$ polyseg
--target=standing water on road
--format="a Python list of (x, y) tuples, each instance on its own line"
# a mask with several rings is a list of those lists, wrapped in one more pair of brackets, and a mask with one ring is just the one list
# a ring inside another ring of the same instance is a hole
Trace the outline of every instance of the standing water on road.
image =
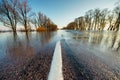
[[(71, 30), (57, 30), (59, 31), (51, 32), (43, 32), (39, 33), (35, 32), (28, 33), (28, 35), (27, 35), (23, 32), (18, 32), (17, 36), (13, 36), (11, 32), (1, 33), (0, 34), (1, 39), (0, 40), (0, 79), (44, 79), (46, 80), (48, 77), (48, 72), (49, 74), (52, 59), (56, 43), (59, 40), (61, 40), (62, 51), (63, 65), (63, 76), (64, 80), (70, 79), (74, 80), (85, 79), (89, 80), (108, 79), (113, 79), (119, 80), (120, 78), (120, 33), (118, 32), (83, 32)], [(80, 75), (76, 75), (79, 74), (80, 72)]]
[(78, 62), (79, 62), (84, 65), (88, 65), (85, 67), (89, 67), (88, 71), (89, 70), (90, 70), (90, 74), (94, 75), (93, 79), (101, 79), (99, 80), (104, 79), (114, 79), (112, 80), (116, 79), (119, 80), (120, 78), (120, 32), (98, 32), (92, 31), (94, 32), (89, 32), (85, 31), (87, 32), (71, 31), (66, 31), (70, 33), (71, 33), (72, 37), (71, 39), (67, 39), (66, 41), (69, 46), (74, 53), (78, 59), (77, 58)]
[(17, 36), (13, 36), (12, 32), (7, 32), (5, 33), (0, 33), (0, 67), (0, 79), (11, 79), (9, 80), (18, 79), (16, 80), (23, 79), (21, 80), (26, 79), (47, 79), (47, 75), (49, 72), (50, 65), (52, 58), (53, 53), (56, 41), (55, 34), (58, 32), (41, 32), (39, 33), (35, 32), (31, 32), (27, 34), (23, 32), (19, 32), (18, 31)]

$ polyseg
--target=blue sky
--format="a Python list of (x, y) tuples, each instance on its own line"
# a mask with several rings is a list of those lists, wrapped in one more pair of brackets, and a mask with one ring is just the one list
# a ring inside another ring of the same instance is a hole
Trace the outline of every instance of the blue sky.
[(45, 14), (55, 23), (60, 27), (66, 26), (68, 23), (72, 21), (76, 18), (85, 14), (86, 11), (92, 9), (97, 8), (101, 8), (101, 9), (105, 8), (109, 8), (111, 9), (116, 5), (114, 5), (117, 0), (29, 0), (29, 3), (33, 10), (33, 11), (37, 12), (40, 11)]
[(84, 15), (86, 11), (91, 10), (89, 9), (102, 8), (100, 9), (107, 8), (111, 9), (116, 5), (114, 5), (117, 0), (28, 0), (29, 2), (29, 4), (34, 12), (39, 12), (39, 11), (43, 13), (49, 17), (54, 23), (58, 25), (58, 27), (62, 27), (66, 26), (69, 22), (74, 21), (75, 17), (76, 18)]

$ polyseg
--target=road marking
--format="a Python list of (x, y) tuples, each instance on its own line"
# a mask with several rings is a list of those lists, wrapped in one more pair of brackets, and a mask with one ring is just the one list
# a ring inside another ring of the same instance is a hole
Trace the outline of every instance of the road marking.
[(54, 52), (51, 66), (50, 71), (48, 76), (48, 80), (63, 80), (62, 67), (62, 59), (61, 50), (61, 46), (60, 41), (58, 41), (55, 48)]

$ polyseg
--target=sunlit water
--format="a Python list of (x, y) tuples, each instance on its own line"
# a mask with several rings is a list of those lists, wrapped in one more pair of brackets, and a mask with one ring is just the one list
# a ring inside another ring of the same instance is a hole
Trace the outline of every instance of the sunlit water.
[(117, 70), (119, 73), (120, 69), (120, 32), (86, 32), (63, 30), (58, 30), (60, 31), (50, 32), (40, 32), (42, 33), (32, 32), (27, 34), (23, 32), (18, 32), (16, 37), (14, 36), (13, 36), (12, 32), (0, 33), (0, 64), (1, 66), (7, 64), (5, 63), (10, 63), (14, 61), (17, 62), (23, 61), (24, 59), (31, 58), (37, 54), (38, 53), (39, 53), (42, 48), (47, 45), (51, 42), (53, 42), (57, 41), (61, 39), (64, 39), (69, 43), (70, 40), (73, 44), (77, 44), (76, 48), (78, 48), (82, 47), (87, 50), (91, 52), (101, 59), (102, 60), (113, 69)]
[[(22, 33), (23, 32), (18, 32), (17, 36), (15, 38), (11, 32), (1, 33), (0, 34), (0, 60), (7, 57), (11, 55), (11, 53), (13, 53), (20, 52), (24, 54), (26, 53), (30, 53), (25, 51), (33, 50), (30, 52), (34, 51), (34, 53), (38, 53), (40, 49), (50, 42), (56, 40), (63, 39), (63, 38), (67, 40), (69, 40), (73, 39), (74, 41), (78, 41), (82, 46), (82, 43), (85, 47), (87, 44), (87, 47), (96, 49), (102, 51), (104, 53), (108, 54), (108, 53), (118, 57), (120, 57), (120, 32), (85, 32), (71, 31), (65, 30), (67, 31), (61, 30), (54, 32), (43, 32), (39, 33), (35, 32), (28, 33), (28, 35), (27, 36), (24, 32)], [(18, 56), (20, 56), (19, 54)]]
[[(79, 53), (83, 53), (83, 54), (90, 55), (94, 56), (95, 55), (98, 60), (102, 62), (106, 65), (110, 67), (108, 68), (111, 69), (111, 70), (118, 79), (120, 79), (120, 32), (106, 32), (108, 31), (101, 32), (97, 32), (93, 31), (89, 32), (85, 31), (87, 32), (71, 31), (66, 31), (73, 34), (71, 34), (72, 36), (72, 38), (66, 40), (68, 41), (66, 41), (69, 45), (70, 43), (70, 46), (73, 50), (74, 51), (77, 53), (78, 53), (77, 56), (82, 56), (81, 55), (81, 54), (79, 55)], [(103, 69), (106, 70), (104, 66), (101, 70)], [(97, 64), (93, 62), (93, 64), (91, 65), (93, 65)], [(98, 64), (99, 67), (102, 64)], [(86, 57), (88, 58), (93, 58), (91, 57)], [(89, 60), (91, 59), (87, 59)]]
[[(39, 53), (42, 48), (51, 42), (57, 39), (53, 38), (56, 36), (54, 35), (58, 32), (40, 32), (42, 33), (32, 32), (27, 34), (23, 32), (19, 32), (18, 31), (17, 36), (13, 36), (12, 32), (7, 32), (5, 33), (0, 33), (0, 62), (4, 62), (5, 60), (9, 59), (9, 61), (12, 60), (17, 60), (15, 59), (23, 60), (25, 56), (26, 57), (32, 57), (38, 53)], [(7, 62), (8, 64), (8, 60)]]

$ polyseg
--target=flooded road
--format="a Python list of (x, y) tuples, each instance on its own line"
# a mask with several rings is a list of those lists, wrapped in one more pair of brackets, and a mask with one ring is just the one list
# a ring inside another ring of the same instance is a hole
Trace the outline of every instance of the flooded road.
[[(65, 52), (68, 54), (65, 56), (74, 56), (74, 60), (73, 61), (78, 64), (79, 64), (79, 66), (77, 65), (75, 73), (77, 71), (76, 76), (78, 76), (79, 71), (80, 72), (82, 72), (82, 75), (86, 75), (86, 78), (85, 76), (81, 78), (77, 77), (75, 80), (79, 80), (87, 78), (87, 80), (120, 80), (120, 33), (110, 32), (82, 32), (72, 31), (68, 31), (68, 33), (72, 33), (72, 38), (68, 39), (65, 39), (65, 41), (67, 46), (65, 50), (69, 47), (69, 50)], [(71, 62), (72, 58), (70, 58), (69, 61)], [(75, 69), (74, 67), (73, 69)], [(74, 77), (72, 78), (74, 79)], [(75, 62), (76, 61), (78, 62)]]
[(0, 33), (0, 79), (3, 80), (7, 79), (8, 80), (19, 79), (24, 80), (28, 79), (29, 80), (34, 80), (32, 79), (39, 80), (47, 80), (50, 69), (51, 64), (54, 51), (57, 40), (58, 41), (62, 42), (61, 43), (62, 63), (63, 67), (62, 71), (64, 80), (115, 80), (120, 80), (120, 32), (84, 32), (68, 30), (59, 30), (55, 32), (40, 32), (42, 33), (33, 32), (26, 34), (23, 32), (18, 32), (17, 36), (13, 36), (13, 34), (9, 32), (4, 33)]
[(28, 33), (28, 35), (27, 35), (24, 33), (18, 33), (18, 35), (17, 36), (13, 36), (12, 33), (1, 33), (0, 46), (1, 47), (0, 50), (0, 79), (4, 80), (8, 79), (6, 80), (25, 80), (29, 79), (30, 80), (37, 79), (41, 80), (42, 79), (46, 80), (47, 79), (50, 67), (53, 54), (56, 42), (56, 40), (55, 36), (56, 32), (46, 33), (41, 33), (31, 32), (33, 33)]

